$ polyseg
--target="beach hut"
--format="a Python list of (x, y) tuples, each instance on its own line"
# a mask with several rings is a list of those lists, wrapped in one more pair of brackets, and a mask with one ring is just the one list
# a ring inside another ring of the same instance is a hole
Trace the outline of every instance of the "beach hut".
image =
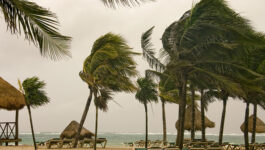
[[(192, 127), (192, 107), (190, 106), (189, 105), (186, 109), (185, 118), (184, 129), (190, 131)], [(201, 112), (197, 109), (199, 108), (195, 107), (195, 131), (197, 131), (202, 129), (201, 126)], [(212, 128), (216, 127), (215, 126), (215, 123), (211, 121), (205, 116), (205, 127)], [(179, 125), (179, 121), (177, 121), (175, 125), (176, 129), (178, 129)]]
[[(0, 122), (0, 127), (1, 125), (0, 132), (0, 144), (5, 143), (6, 143), (7, 146), (9, 142), (15, 142), (15, 145), (18, 145), (18, 141), (19, 143), (20, 139), (18, 139), (18, 120), (19, 110), (23, 108), (26, 104), (25, 103), (24, 95), (18, 90), (2, 78), (0, 76), (0, 109), (4, 109), (10, 111), (16, 111), (16, 113), (15, 122)], [(14, 130), (15, 128), (15, 132), (14, 134)]]
[[(256, 122), (256, 133), (265, 133), (265, 124), (262, 120), (257, 117)], [(253, 126), (253, 120), (254, 116), (252, 114), (249, 118), (248, 127), (248, 132), (252, 132)], [(244, 122), (243, 122), (240, 128), (243, 133), (244, 131), (244, 126), (245, 128)]]
[[(71, 139), (75, 138), (76, 135), (78, 131), (79, 125), (79, 123), (75, 121), (72, 121), (64, 130), (61, 134), (60, 137), (62, 139)], [(85, 138), (92, 138), (93, 135), (94, 137), (94, 133), (93, 133), (85, 128), (83, 127), (80, 134), (80, 138), (79, 139), (81, 140)]]

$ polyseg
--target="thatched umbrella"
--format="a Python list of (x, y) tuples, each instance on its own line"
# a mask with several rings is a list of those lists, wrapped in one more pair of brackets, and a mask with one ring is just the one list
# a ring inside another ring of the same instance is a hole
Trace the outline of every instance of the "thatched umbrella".
[[(262, 120), (257, 117), (256, 120), (256, 133), (265, 133), (265, 124)], [(253, 126), (253, 120), (254, 116), (252, 114), (249, 118), (248, 127), (248, 132), (252, 132)], [(240, 127), (241, 131), (244, 132), (244, 126), (245, 128), (244, 123), (243, 121), (243, 123)]]
[[(15, 120), (16, 124), (15, 135), (15, 139), (18, 139), (18, 121), (19, 109), (22, 109), (26, 104), (25, 102), (24, 95), (18, 90), (10, 84), (0, 77), (0, 109), (13, 110), (17, 111), (16, 112), (16, 116)], [(18, 142), (16, 142), (15, 145), (18, 145)]]
[(22, 108), (26, 105), (24, 97), (22, 93), (10, 84), (4, 80), (0, 77), (0, 109), (13, 110), (18, 110)]
[[(66, 139), (71, 139), (75, 137), (78, 131), (79, 123), (75, 121), (72, 121), (64, 130), (61, 134), (60, 137), (61, 139), (68, 138)], [(93, 135), (94, 137), (94, 134), (90, 131), (83, 127), (81, 131), (79, 139), (81, 140), (85, 138), (92, 138)]]
[[(190, 131), (192, 127), (192, 107), (190, 106), (189, 105), (186, 109), (185, 118), (184, 129)], [(199, 111), (197, 107), (195, 107), (195, 131), (201, 130), (202, 129), (201, 126), (201, 112)], [(215, 127), (215, 123), (211, 121), (205, 116), (205, 127), (213, 128)], [(175, 125), (178, 130), (179, 125), (179, 121), (177, 121)]]

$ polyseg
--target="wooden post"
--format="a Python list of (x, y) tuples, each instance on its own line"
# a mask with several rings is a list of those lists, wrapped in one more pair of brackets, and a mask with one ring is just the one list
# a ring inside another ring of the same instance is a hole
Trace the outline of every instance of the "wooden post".
[[(9, 139), (8, 135), (8, 131), (9, 123), (6, 123), (6, 134), (8, 139)], [(8, 146), (8, 142), (6, 142), (6, 146)]]
[[(18, 140), (19, 131), (18, 127), (19, 129), (18, 122), (19, 110), (16, 110), (16, 114), (15, 123), (16, 128), (15, 126), (15, 139)], [(16, 140), (15, 145), (18, 146), (18, 141), (17, 142)]]

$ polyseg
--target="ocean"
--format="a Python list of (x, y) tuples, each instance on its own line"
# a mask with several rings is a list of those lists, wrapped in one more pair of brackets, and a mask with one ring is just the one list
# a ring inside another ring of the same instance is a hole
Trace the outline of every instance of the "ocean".
[[(124, 146), (124, 144), (122, 143), (129, 142), (134, 142), (138, 140), (144, 140), (145, 138), (145, 133), (99, 133), (98, 136), (100, 138), (104, 138), (108, 139), (107, 146)], [(243, 134), (224, 134), (223, 139), (224, 142), (229, 142), (235, 144), (242, 144), (244, 143), (244, 139)], [(46, 141), (52, 138), (59, 138), (60, 134), (61, 133), (35, 133), (36, 141)], [(19, 143), (23, 145), (25, 144), (28, 145), (33, 145), (31, 133), (20, 133), (19, 137), (23, 141)], [(162, 133), (149, 133), (149, 140), (162, 140)], [(264, 143), (265, 141), (265, 134), (257, 134), (256, 139), (256, 141), (260, 143)], [(207, 134), (206, 136), (208, 140), (211, 140), (218, 141), (218, 135), (216, 134)], [(168, 133), (167, 138), (168, 138), (168, 142), (174, 142), (176, 138), (175, 134)], [(185, 137), (188, 138), (191, 136), (187, 133), (185, 133)], [(195, 136), (197, 137), (195, 138), (200, 138), (200, 134), (199, 134)]]

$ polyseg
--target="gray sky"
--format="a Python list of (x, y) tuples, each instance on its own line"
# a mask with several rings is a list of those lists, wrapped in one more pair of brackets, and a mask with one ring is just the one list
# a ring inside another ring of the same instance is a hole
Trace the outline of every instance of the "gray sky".
[[(61, 32), (74, 38), (71, 45), (72, 58), (55, 62), (40, 56), (39, 51), (33, 44), (29, 44), (23, 37), (12, 35), (6, 30), (6, 26), (2, 13), (0, 16), (0, 35), (0, 76), (18, 88), (17, 79), (23, 80), (28, 77), (38, 76), (47, 83), (47, 93), (51, 99), (51, 103), (39, 108), (32, 110), (34, 124), (36, 132), (61, 132), (71, 120), (80, 120), (89, 92), (85, 83), (82, 82), (78, 75), (82, 67), (83, 60), (90, 54), (90, 50), (93, 43), (98, 37), (109, 32), (120, 34), (126, 38), (130, 46), (137, 52), (141, 52), (140, 41), (141, 34), (152, 26), (156, 26), (153, 35), (152, 40), (158, 50), (162, 45), (160, 39), (166, 27), (180, 18), (185, 11), (191, 8), (192, 4), (192, 0), (159, 0), (155, 3), (150, 3), (134, 8), (121, 8), (116, 10), (108, 9), (98, 0), (32, 0), (42, 6), (47, 8), (56, 13), (61, 24)], [(119, 93), (115, 95), (115, 99), (121, 106), (111, 102), (107, 113), (100, 112), (99, 117), (99, 132), (144, 132), (144, 106), (139, 103), (135, 98), (134, 94)], [(228, 4), (243, 16), (249, 19), (254, 27), (259, 31), (265, 32), (264, 8), (265, 4), (265, 0), (230, 0)], [(225, 133), (241, 133), (239, 128), (243, 121), (244, 116), (245, 104), (238, 100), (229, 100), (227, 108), (227, 114), (225, 128)], [(161, 102), (149, 107), (149, 112), (150, 132), (161, 133), (162, 129)], [(222, 107), (222, 102), (216, 102), (210, 105), (207, 115), (212, 121), (216, 122), (216, 127), (213, 129), (207, 129), (207, 133), (218, 133)], [(166, 105), (167, 124), (168, 132), (176, 133), (175, 126), (178, 109), (177, 105), (171, 104)], [(29, 132), (30, 128), (26, 107), (20, 113), (20, 132)], [(94, 105), (91, 106), (84, 126), (93, 131), (94, 131)], [(1, 121), (14, 121), (16, 113), (0, 110), (0, 115)], [(144, 70), (149, 67), (143, 58), (139, 56), (135, 58), (138, 64), (137, 69), (143, 74)], [(265, 111), (259, 108), (258, 115), (261, 119), (265, 121)]]

